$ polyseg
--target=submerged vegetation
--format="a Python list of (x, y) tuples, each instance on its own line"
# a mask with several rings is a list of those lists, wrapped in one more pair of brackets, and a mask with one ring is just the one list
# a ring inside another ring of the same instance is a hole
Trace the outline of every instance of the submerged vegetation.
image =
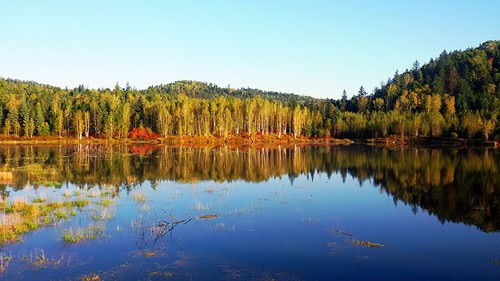
[(411, 70), (396, 75), (368, 94), (363, 87), (349, 99), (345, 90), (340, 100), (321, 99), (246, 88), (238, 89), (219, 87), (215, 85), (191, 81), (182, 81), (138, 90), (127, 85), (123, 87), (116, 85), (114, 89), (88, 89), (83, 86), (73, 89), (66, 89), (30, 82), (0, 78), (0, 129), (6, 141), (21, 137), (25, 140), (37, 136), (41, 138), (60, 137), (81, 139), (85, 137), (128, 139), (151, 139), (175, 136), (182, 137), (202, 136), (208, 140), (213, 137), (222, 138), (240, 137), (246, 139), (269, 134), (276, 135), (278, 140), (283, 136), (296, 138), (301, 136), (314, 137), (384, 138), (393, 135), (405, 138), (433, 137), (493, 139), (500, 136), (499, 126), (500, 92), (500, 41), (487, 41), (477, 48), (468, 49), (464, 51), (444, 52), (436, 59), (422, 65), (416, 62)]

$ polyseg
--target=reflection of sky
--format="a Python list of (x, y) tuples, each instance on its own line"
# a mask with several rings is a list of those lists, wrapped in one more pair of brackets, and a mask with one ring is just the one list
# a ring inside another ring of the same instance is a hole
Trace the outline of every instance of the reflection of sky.
[[(329, 180), (325, 174), (314, 175), (314, 181), (304, 175), (295, 178), (292, 186), (288, 177), (272, 178), (266, 182), (252, 183), (241, 181), (218, 183), (210, 181), (191, 183), (161, 182), (154, 191), (148, 181), (128, 194), (121, 190), (115, 206), (118, 216), (106, 222), (106, 238), (69, 246), (60, 241), (61, 228), (88, 224), (88, 209), (72, 221), (27, 235), (23, 244), (17, 244), (3, 249), (15, 253), (22, 251), (29, 252), (36, 248), (43, 248), (47, 255), (73, 257), (68, 266), (61, 266), (57, 269), (37, 272), (25, 271), (16, 278), (45, 275), (52, 278), (120, 268), (128, 278), (144, 276), (145, 271), (153, 271), (160, 267), (172, 271), (188, 271), (210, 279), (219, 277), (221, 271), (237, 270), (244, 277), (256, 276), (261, 278), (281, 272), (289, 272), (284, 278), (296, 276), (314, 279), (332, 279), (337, 278), (406, 280), (457, 279), (495, 279), (500, 273), (499, 268), (490, 262), (500, 257), (499, 233), (486, 234), (472, 226), (450, 223), (441, 224), (438, 220), (419, 209), (416, 215), (401, 202), (395, 205), (392, 198), (366, 180), (361, 187), (358, 180), (350, 177), (343, 183), (340, 174), (334, 174)], [(131, 228), (132, 220), (143, 217), (148, 225), (155, 223), (155, 219), (167, 219), (162, 209), (179, 219), (214, 214), (219, 215), (217, 219), (195, 220), (178, 226), (171, 234), (164, 237), (155, 245), (142, 243), (139, 230)], [(368, 248), (361, 246), (353, 246), (349, 237), (334, 230), (340, 230), (350, 233), (353, 239), (385, 244), (383, 248)], [(142, 192), (148, 197), (145, 204), (133, 201), (133, 193)], [(140, 252), (146, 249), (159, 251), (158, 257), (146, 258)], [(19, 197), (32, 191), (19, 191)], [(43, 189), (48, 197), (51, 193), (51, 189)], [(56, 193), (63, 194), (64, 187)]]

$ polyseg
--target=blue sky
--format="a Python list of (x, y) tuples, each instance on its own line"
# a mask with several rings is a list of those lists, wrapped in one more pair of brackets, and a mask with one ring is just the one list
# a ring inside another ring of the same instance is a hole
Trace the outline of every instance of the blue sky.
[(48, 1), (0, 1), (0, 76), (71, 87), (81, 84), (94, 88), (129, 84), (138, 88), (181, 80), (194, 80), (210, 82), (223, 86), (259, 88), (320, 97), (340, 98), (343, 88), (352, 96), (362, 84), (368, 92), (399, 70), (410, 68), (416, 59), (422, 63), (438, 55), (445, 49), (449, 51), (474, 47), (487, 40), (500, 39), (500, 1), (271, 1), (244, 0), (210, 1)]

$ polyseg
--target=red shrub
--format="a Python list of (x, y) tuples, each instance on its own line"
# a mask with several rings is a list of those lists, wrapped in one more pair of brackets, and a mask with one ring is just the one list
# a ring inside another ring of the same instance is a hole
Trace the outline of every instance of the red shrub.
[(129, 134), (129, 138), (134, 139), (154, 139), (159, 137), (158, 135), (153, 132), (152, 131), (150, 128), (133, 128), (131, 132)]

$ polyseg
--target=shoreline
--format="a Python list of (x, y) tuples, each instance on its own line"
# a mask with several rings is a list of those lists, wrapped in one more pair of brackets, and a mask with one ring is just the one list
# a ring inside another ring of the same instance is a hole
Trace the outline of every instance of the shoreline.
[(79, 144), (90, 145), (180, 145), (185, 146), (228, 145), (254, 146), (267, 145), (291, 145), (296, 144), (305, 145), (309, 144), (316, 145), (324, 145), (322, 144), (337, 145), (362, 144), (373, 146), (384, 146), (388, 147), (407, 146), (454, 147), (481, 147), (500, 148), (500, 142), (496, 141), (489, 141), (477, 139), (472, 140), (466, 139), (438, 138), (404, 138), (393, 136), (382, 138), (360, 139), (345, 139), (310, 137), (299, 136), (295, 138), (291, 135), (280, 136), (272, 134), (263, 135), (219, 137), (213, 136), (171, 136), (159, 138), (143, 139), (128, 139), (96, 138), (92, 137), (79, 139), (72, 137), (34, 137), (30, 138), (26, 137), (0, 137), (0, 145), (77, 145)]
[(0, 145), (20, 145), (24, 144), (47, 145), (51, 144), (55, 145), (94, 144), (110, 145), (123, 144), (153, 144), (176, 145), (218, 145), (223, 144), (246, 145), (273, 144), (322, 144), (326, 143), (335, 144), (346, 144), (355, 143), (349, 139), (319, 138), (312, 138), (300, 136), (296, 138), (290, 135), (284, 135), (280, 137), (271, 133), (265, 135), (251, 135), (221, 137), (211, 136), (173, 136), (149, 138), (144, 139), (138, 138), (128, 138), (124, 139), (110, 138), (99, 138), (91, 137), (79, 139), (74, 137), (12, 137), (0, 136)]

